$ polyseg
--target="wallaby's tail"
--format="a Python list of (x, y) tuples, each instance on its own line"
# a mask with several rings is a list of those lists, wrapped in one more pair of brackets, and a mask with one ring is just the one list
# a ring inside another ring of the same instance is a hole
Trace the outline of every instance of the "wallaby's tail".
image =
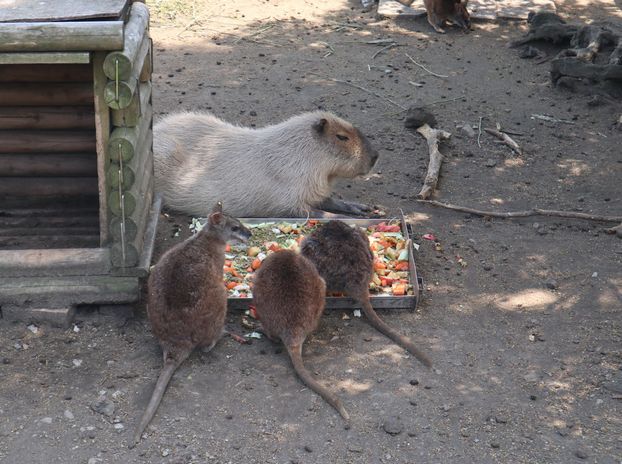
[(303, 364), (302, 357), (302, 344), (298, 344), (293, 346), (286, 346), (294, 368), (297, 374), (306, 385), (313, 390), (332, 406), (336, 409), (345, 421), (349, 421), (349, 415), (343, 406), (339, 398), (318, 382), (313, 377)]
[(377, 314), (370, 303), (369, 298), (361, 299), (362, 308), (367, 318), (372, 326), (399, 345), (408, 351), (427, 367), (430, 368), (432, 364), (428, 357), (421, 352), (408, 337), (401, 334), (386, 324)]
[(140, 441), (142, 434), (154, 416), (157, 409), (161, 401), (165, 391), (174, 373), (179, 366), (189, 355), (189, 353), (184, 356), (180, 356), (176, 359), (167, 358), (160, 373), (150, 400), (148, 405), (144, 412), (140, 422), (134, 433), (133, 439), (129, 446), (131, 449)]

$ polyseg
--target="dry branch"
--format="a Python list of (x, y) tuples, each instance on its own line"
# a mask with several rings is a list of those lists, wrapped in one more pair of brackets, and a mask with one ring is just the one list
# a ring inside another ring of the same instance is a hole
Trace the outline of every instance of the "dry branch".
[(407, 110), (407, 108), (397, 103), (390, 99), (370, 90), (353, 83), (347, 81), (329, 77), (323, 76), (316, 73), (312, 73), (308, 73), (315, 75), (323, 79), (338, 83), (344, 84), (353, 87), (384, 100), (403, 110)]
[(450, 138), (451, 134), (445, 131), (431, 128), (428, 124), (424, 124), (416, 130), (426, 139), (429, 148), (430, 160), (426, 176), (424, 181), (424, 185), (418, 195), (419, 198), (425, 200), (430, 197), (436, 187), (443, 158), (443, 156), (438, 147), (440, 141)]
[(435, 73), (428, 69), (423, 65), (414, 60), (410, 55), (406, 54), (405, 54), (414, 64), (422, 69), (431, 75), (441, 78), (447, 78), (450, 76)]
[(596, 215), (578, 212), (568, 211), (548, 210), (536, 208), (528, 210), (505, 212), (496, 212), (479, 210), (467, 207), (444, 203), (432, 200), (417, 200), (420, 202), (452, 210), (483, 216), (503, 218), (512, 218), (536, 216), (547, 216), (569, 218), (606, 222), (622, 222), (622, 216), (608, 216)]
[(501, 131), (489, 128), (483, 128), (486, 132), (498, 138), (503, 141), (503, 143), (507, 145), (519, 155), (519, 156), (523, 154), (521, 147), (507, 134)]

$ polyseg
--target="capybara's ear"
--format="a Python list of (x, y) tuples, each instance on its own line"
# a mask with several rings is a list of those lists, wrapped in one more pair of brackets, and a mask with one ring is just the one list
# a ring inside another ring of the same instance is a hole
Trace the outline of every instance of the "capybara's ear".
[(222, 213), (222, 202), (220, 201), (218, 201), (214, 206), (212, 210), (212, 213)]
[(324, 133), (326, 126), (328, 123), (327, 119), (325, 118), (321, 118), (320, 120), (315, 123), (314, 122), (313, 128), (319, 133)]

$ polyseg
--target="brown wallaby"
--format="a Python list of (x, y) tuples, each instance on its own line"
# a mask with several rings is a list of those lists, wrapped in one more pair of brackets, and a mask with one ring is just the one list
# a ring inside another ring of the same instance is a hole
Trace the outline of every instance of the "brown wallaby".
[(162, 193), (165, 205), (175, 210), (195, 215), (203, 213), (204, 206), (222, 198), (228, 213), (238, 217), (301, 217), (317, 210), (358, 215), (363, 215), (373, 210), (371, 206), (335, 199), (329, 196), (336, 178), (352, 178), (366, 174), (372, 169), (378, 157), (378, 153), (363, 134), (350, 123), (328, 112), (317, 111), (298, 115), (278, 124), (256, 129), (232, 125), (208, 113), (180, 113), (167, 116), (154, 126), (154, 154), (156, 190)]
[(143, 432), (155, 414), (169, 382), (179, 365), (198, 347), (210, 350), (222, 336), (227, 306), (227, 295), (223, 280), (226, 241), (247, 241), (252, 233), (236, 219), (222, 213), (222, 205), (218, 203), (209, 216), (207, 223), (199, 233), (168, 250), (153, 268), (148, 280), (147, 310), (152, 330), (162, 347), (164, 364), (148, 405), (136, 430), (130, 448), (138, 443)]
[(261, 325), (261, 329), (272, 341), (281, 340), (289, 353), (294, 369), (303, 382), (322, 397), (339, 412), (343, 419), (349, 421), (349, 415), (337, 397), (317, 381), (305, 367), (302, 360), (302, 347), (305, 340), (317, 327), (325, 305), (325, 285), (317, 270), (308, 259), (290, 250), (282, 250), (269, 255), (262, 263), (254, 280), (253, 299)]
[(426, 9), (428, 22), (438, 33), (445, 33), (445, 30), (442, 28), (447, 20), (460, 27), (467, 33), (471, 28), (470, 16), (467, 9), (468, 0), (424, 0), (424, 4)]
[(358, 228), (353, 228), (340, 221), (332, 220), (318, 228), (301, 243), (301, 253), (313, 263), (326, 283), (327, 291), (343, 292), (360, 303), (365, 314), (372, 326), (412, 354), (427, 367), (431, 367), (431, 362), (414, 344), (411, 340), (387, 325), (377, 314), (371, 304), (369, 297), (369, 284), (373, 276), (373, 254), (369, 246), (369, 241), (365, 233)]

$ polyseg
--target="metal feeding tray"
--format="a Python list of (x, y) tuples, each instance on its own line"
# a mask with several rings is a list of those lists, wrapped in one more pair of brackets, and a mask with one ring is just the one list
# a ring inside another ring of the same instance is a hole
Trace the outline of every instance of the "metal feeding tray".
[[(374, 308), (393, 309), (404, 309), (415, 310), (422, 291), (422, 280), (418, 277), (414, 257), (414, 246), (408, 246), (409, 282), (413, 289), (413, 295), (400, 296), (371, 294), (370, 300)], [(326, 300), (326, 309), (346, 309), (359, 308), (360, 306), (354, 299), (347, 297), (338, 297), (328, 296)], [(241, 222), (249, 225), (267, 223), (295, 223), (300, 224), (306, 222), (307, 218), (241, 218)], [(389, 221), (387, 219), (358, 219), (346, 217), (335, 218), (347, 224), (354, 224), (363, 228)], [(252, 302), (252, 298), (246, 297), (230, 297), (228, 299), (228, 308), (234, 310), (246, 310)], [(403, 216), (400, 217), (400, 224), (404, 238), (409, 239), (411, 235), (407, 224)], [(328, 222), (332, 219), (314, 219), (321, 223)]]

